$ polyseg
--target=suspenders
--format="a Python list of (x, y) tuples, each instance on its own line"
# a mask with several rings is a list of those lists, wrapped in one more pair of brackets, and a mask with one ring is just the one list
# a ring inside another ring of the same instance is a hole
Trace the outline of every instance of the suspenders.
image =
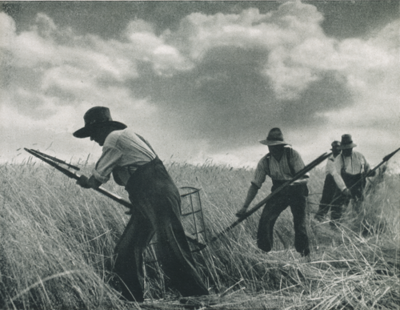
[[(290, 160), (293, 156), (292, 157), (293, 149), (290, 147), (285, 147), (283, 156), (286, 156), (287, 162), (290, 169), (291, 174), (293, 177), (296, 173), (293, 166), (292, 165)], [(271, 171), (270, 166), (270, 159), (271, 155), (269, 152), (266, 156), (267, 164), (269, 171)]]

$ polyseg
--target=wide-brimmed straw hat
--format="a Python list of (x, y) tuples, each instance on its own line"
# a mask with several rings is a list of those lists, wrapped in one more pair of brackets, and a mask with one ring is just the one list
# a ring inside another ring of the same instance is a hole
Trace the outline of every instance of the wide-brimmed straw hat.
[(72, 135), (78, 138), (85, 138), (90, 136), (94, 128), (98, 126), (105, 125), (112, 125), (119, 129), (124, 129), (127, 127), (125, 124), (112, 120), (109, 108), (105, 107), (96, 106), (91, 108), (85, 113), (84, 118), (85, 126), (82, 128), (74, 132)]
[(339, 148), (341, 144), (339, 141), (336, 140), (332, 142), (331, 145), (332, 149), (331, 150), (336, 147), (337, 148)]
[(288, 144), (284, 141), (282, 132), (281, 131), (279, 128), (274, 128), (270, 130), (266, 139), (259, 141), (262, 144), (270, 146), (279, 145), (284, 145)]
[(344, 149), (348, 149), (356, 147), (357, 145), (353, 143), (352, 138), (350, 134), (343, 134), (341, 140), (341, 144), (339, 148), (339, 149), (343, 150)]

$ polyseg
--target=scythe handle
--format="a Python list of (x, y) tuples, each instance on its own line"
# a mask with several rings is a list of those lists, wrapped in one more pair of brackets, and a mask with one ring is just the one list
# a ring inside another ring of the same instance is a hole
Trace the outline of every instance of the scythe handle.
[[(45, 154), (35, 150), (31, 149), (24, 148), (27, 152), (45, 162), (64, 174), (70, 178), (77, 180), (81, 177), (79, 174), (71, 171), (62, 167), (52, 160), (54, 159), (49, 156), (45, 156)], [(130, 209), (134, 206), (129, 202), (121, 197), (111, 192), (100, 186), (100, 187), (93, 189), (102, 194), (124, 206)], [(198, 241), (193, 237), (185, 233), (187, 240), (193, 244), (198, 247), (199, 252), (207, 246)]]
[[(81, 175), (77, 173), (71, 171), (62, 167), (53, 161), (53, 159), (49, 159), (44, 156), (44, 154), (35, 150), (25, 148), (25, 150), (29, 153), (45, 162), (64, 174), (70, 178), (77, 180), (79, 179)], [(95, 190), (128, 208), (132, 208), (133, 207), (131, 203), (125, 200), (121, 197), (111, 192), (100, 186), (100, 187), (96, 188), (92, 188)]]
[(386, 162), (390, 160), (389, 159), (395, 155), (400, 149), (399, 147), (398, 149), (397, 149), (391, 153), (385, 156), (379, 164), (371, 170), (369, 171), (365, 177), (367, 177), (372, 176), (373, 171), (377, 170), (378, 168)]
[(266, 202), (285, 188), (290, 185), (294, 182), (302, 177), (307, 173), (331, 155), (333, 153), (324, 153), (316, 159), (306, 166), (303, 169), (296, 173), (294, 177), (283, 184), (270, 194), (264, 199), (258, 203), (246, 213), (232, 224), (226, 228), (217, 235), (210, 240), (213, 242), (223, 235), (231, 230), (254, 213), (264, 205), (266, 204)]
[[(366, 174), (360, 179), (347, 189), (349, 189), (350, 190), (362, 181), (364, 182), (364, 180), (368, 177), (374, 176), (373, 175), (374, 171), (375, 171), (382, 165), (386, 162), (397, 153), (400, 149), (400, 147), (393, 152), (385, 156), (379, 164), (372, 169), (367, 172), (369, 173)], [(330, 202), (331, 205), (333, 205), (333, 203), (339, 200), (341, 196), (339, 195)]]

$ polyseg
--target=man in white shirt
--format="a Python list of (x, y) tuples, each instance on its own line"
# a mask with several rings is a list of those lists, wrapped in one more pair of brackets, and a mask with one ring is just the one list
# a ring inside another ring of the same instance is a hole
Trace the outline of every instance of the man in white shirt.
[[(332, 170), (332, 175), (338, 188), (332, 203), (331, 211), (332, 227), (340, 220), (343, 212), (343, 206), (347, 205), (353, 198), (357, 212), (359, 208), (363, 197), (363, 191), (365, 187), (365, 176), (370, 170), (370, 165), (362, 154), (352, 150), (357, 145), (353, 143), (350, 133), (342, 135), (340, 148), (343, 152), (338, 156), (336, 157), (334, 163), (335, 169)], [(375, 171), (372, 175), (370, 176), (375, 176)]]
[[(307, 184), (308, 178), (308, 173), (304, 177), (296, 181), (273, 197), (266, 203), (259, 222), (257, 237), (257, 244), (259, 248), (266, 252), (272, 251), (273, 243), (273, 229), (276, 221), (280, 214), (290, 205), (293, 216), (295, 235), (295, 249), (303, 256), (308, 256), (310, 253), (305, 221), (306, 216), (305, 211), (308, 192)], [(245, 215), (250, 204), (256, 196), (259, 190), (266, 179), (267, 175), (271, 177), (273, 184), (271, 191), (272, 192), (284, 183), (293, 178), (296, 173), (303, 169), (305, 165), (298, 152), (285, 142), (280, 128), (272, 128), (266, 139), (261, 141), (262, 144), (267, 145), (270, 153), (263, 157), (259, 162), (256, 169), (254, 178), (249, 189), (243, 207), (235, 214), (239, 217)]]
[(324, 182), (322, 196), (320, 202), (319, 208), (315, 216), (315, 219), (321, 222), (323, 221), (330, 208), (332, 200), (333, 200), (337, 187), (333, 177), (332, 173), (335, 168), (334, 163), (335, 158), (339, 155), (341, 151), (339, 147), (340, 147), (340, 141), (333, 141), (331, 145), (332, 147), (332, 154), (327, 160), (325, 171), (326, 176)]
[(143, 302), (143, 253), (153, 236), (157, 235), (156, 253), (164, 271), (173, 286), (184, 296), (208, 295), (208, 292), (196, 270), (195, 265), (180, 219), (180, 193), (162, 163), (148, 142), (121, 123), (112, 120), (109, 109), (105, 107), (93, 107), (87, 111), (84, 116), (85, 126), (73, 133), (75, 137), (82, 138), (89, 137), (103, 147), (101, 156), (96, 165), (92, 175), (89, 179), (84, 176), (76, 183), (85, 188), (95, 188), (108, 181), (112, 172), (116, 184), (123, 185), (129, 194), (129, 198), (133, 206), (131, 212), (132, 216), (115, 249), (116, 258), (115, 267), (115, 272), (122, 281), (121, 290), (123, 297), (130, 301)]

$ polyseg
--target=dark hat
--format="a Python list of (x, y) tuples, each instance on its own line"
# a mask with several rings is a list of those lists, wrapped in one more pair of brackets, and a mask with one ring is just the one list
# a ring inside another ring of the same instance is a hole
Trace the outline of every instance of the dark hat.
[(343, 134), (341, 140), (341, 144), (339, 148), (340, 149), (349, 149), (357, 146), (357, 145), (353, 143), (352, 138), (350, 134)]
[(339, 148), (341, 144), (340, 143), (340, 142), (336, 140), (331, 143), (332, 149), (335, 148), (333, 147)]
[(266, 139), (264, 140), (258, 141), (261, 143), (265, 145), (271, 146), (276, 145), (284, 145), (288, 144), (283, 140), (283, 135), (280, 129), (278, 128), (274, 128), (270, 130)]
[(109, 108), (97, 106), (90, 109), (85, 113), (84, 118), (85, 126), (82, 128), (74, 132), (73, 135), (78, 138), (85, 138), (90, 136), (93, 130), (96, 126), (103, 125), (112, 125), (120, 129), (124, 129), (127, 127), (125, 124), (112, 120)]

